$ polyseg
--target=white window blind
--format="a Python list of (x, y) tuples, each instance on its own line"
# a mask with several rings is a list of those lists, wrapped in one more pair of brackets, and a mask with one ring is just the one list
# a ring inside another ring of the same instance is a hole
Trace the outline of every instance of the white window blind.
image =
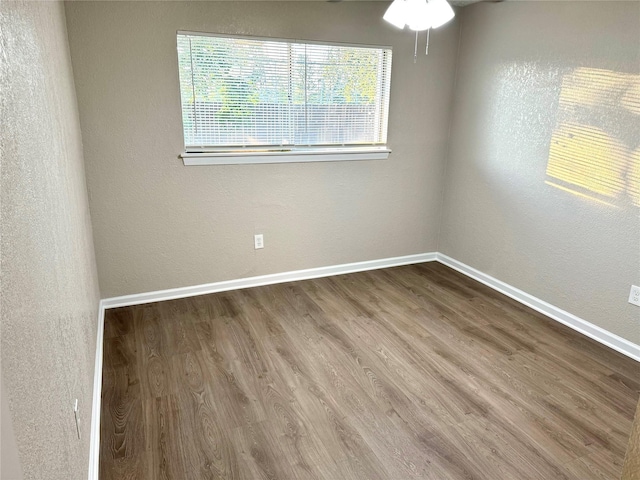
[(301, 146), (343, 146), (384, 145), (386, 141), (392, 52), (390, 48), (311, 43), (280, 40), (179, 33), (177, 37), (184, 137), (186, 152), (204, 152), (237, 147), (251, 147), (273, 149)]

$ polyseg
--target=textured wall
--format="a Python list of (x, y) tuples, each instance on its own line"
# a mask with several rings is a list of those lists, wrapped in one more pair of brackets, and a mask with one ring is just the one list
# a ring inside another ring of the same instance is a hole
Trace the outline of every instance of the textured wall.
[(640, 343), (640, 309), (627, 303), (630, 284), (640, 284), (640, 130), (640, 81), (640, 2), (509, 2), (497, 4), (478, 4), (465, 8), (461, 16), (461, 41), (440, 243), (440, 251), (636, 343)]
[[(3, 397), (7, 397), (25, 479), (67, 480), (87, 478), (93, 373), (99, 295), (83, 166), (82, 147), (68, 46), (63, 4), (54, 2), (4, 2), (0, 3), (0, 89), (1, 239), (1, 356)], [(72, 407), (74, 398), (79, 398), (82, 440), (77, 439)]]
[[(430, 54), (413, 64), (413, 36), (382, 23), (385, 2), (191, 2), (70, 2), (66, 4), (68, 31), (79, 105), (91, 209), (102, 293), (104, 297), (198, 284), (256, 275), (425, 252), (435, 251), (442, 194), (441, 189), (458, 34), (456, 22), (433, 33)], [(390, 45), (394, 46), (389, 138), (393, 152), (387, 161), (187, 167), (177, 158), (183, 147), (176, 51), (176, 30), (187, 30)], [(255, 252), (252, 235), (264, 232), (266, 248)]]
[(23, 480), (23, 475), (13, 426), (13, 422), (9, 406), (9, 402), (5, 390), (4, 383), (0, 370), (0, 479), (5, 480)]

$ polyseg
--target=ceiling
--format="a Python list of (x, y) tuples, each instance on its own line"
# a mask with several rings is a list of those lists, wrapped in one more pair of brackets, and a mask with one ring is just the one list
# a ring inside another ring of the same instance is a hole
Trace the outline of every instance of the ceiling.
[(453, 6), (461, 7), (474, 3), (476, 3), (480, 0), (449, 0), (449, 3)]

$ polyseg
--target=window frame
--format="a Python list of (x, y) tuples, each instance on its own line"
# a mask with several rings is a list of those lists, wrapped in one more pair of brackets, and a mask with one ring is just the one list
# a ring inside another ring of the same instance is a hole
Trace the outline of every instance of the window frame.
[[(388, 158), (391, 151), (387, 143), (340, 145), (309, 145), (263, 146), (257, 145), (202, 148), (194, 147), (187, 149), (183, 118), (182, 93), (180, 79), (178, 79), (178, 93), (180, 93), (180, 124), (182, 128), (183, 146), (183, 151), (179, 156), (187, 166), (196, 165), (225, 165), (248, 164), (287, 163), (312, 162), (324, 162), (370, 160), (383, 160)], [(393, 46), (320, 41), (285, 38), (215, 33), (178, 30), (176, 34), (176, 57), (179, 66), (178, 47), (178, 35), (202, 36), (254, 40), (271, 42), (276, 41), (298, 43), (313, 45), (333, 45), (345, 47), (372, 48), (393, 51)], [(387, 100), (390, 105), (390, 80), (392, 69), (389, 67), (389, 87)], [(389, 112), (389, 105), (387, 105), (385, 122), (388, 130)]]

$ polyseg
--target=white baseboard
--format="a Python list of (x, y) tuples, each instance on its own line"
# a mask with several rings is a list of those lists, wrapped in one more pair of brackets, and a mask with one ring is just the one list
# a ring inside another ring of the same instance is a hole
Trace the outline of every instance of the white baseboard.
[(115, 297), (103, 299), (104, 308), (113, 308), (175, 299), (220, 292), (254, 287), (344, 274), (391, 267), (426, 262), (435, 261), (437, 254), (434, 252), (412, 255), (338, 265), (265, 275), (179, 288)]
[(103, 299), (99, 303), (96, 345), (92, 411), (90, 438), (90, 450), (89, 463), (88, 480), (99, 480), (99, 460), (100, 438), (100, 421), (103, 362), (104, 326), (105, 309)]
[(559, 308), (548, 303), (521, 290), (441, 253), (437, 253), (437, 261), (474, 279), (545, 315), (617, 351), (635, 360), (640, 362), (640, 346)]

